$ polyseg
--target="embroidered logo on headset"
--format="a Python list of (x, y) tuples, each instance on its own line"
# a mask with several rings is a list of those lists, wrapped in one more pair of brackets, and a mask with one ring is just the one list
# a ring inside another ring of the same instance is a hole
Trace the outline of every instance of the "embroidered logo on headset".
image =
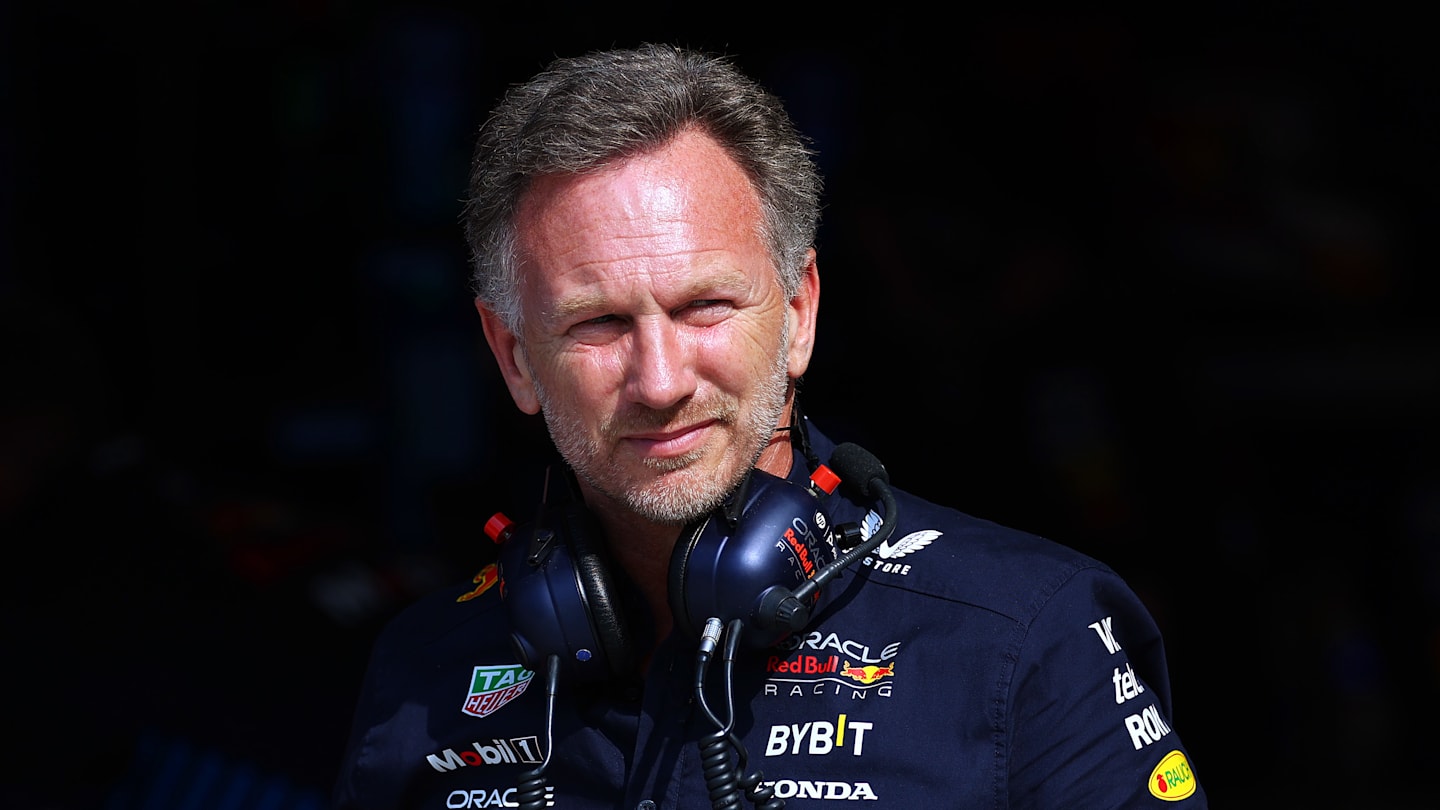
[(1173, 750), (1163, 758), (1150, 775), (1149, 784), (1150, 793), (1157, 798), (1166, 801), (1178, 801), (1189, 797), (1196, 791), (1197, 785), (1186, 756), (1181, 750)]
[(475, 666), (470, 689), (462, 709), (465, 714), (477, 717), (488, 716), (524, 693), (535, 673), (519, 665)]

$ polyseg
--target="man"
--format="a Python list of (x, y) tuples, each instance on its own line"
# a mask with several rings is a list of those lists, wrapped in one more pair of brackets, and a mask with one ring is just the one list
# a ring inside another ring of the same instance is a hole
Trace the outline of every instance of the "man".
[(337, 808), (541, 807), (571, 808), (824, 807), (859, 800), (885, 807), (1100, 808), (1207, 804), (1172, 721), (1168, 676), (1159, 631), (1139, 599), (1111, 569), (1068, 548), (890, 490), (883, 466), (852, 445), (837, 445), (799, 412), (796, 387), (812, 356), (820, 288), (814, 241), (820, 182), (807, 149), (778, 101), (721, 59), (659, 45), (561, 60), (507, 94), (479, 135), (466, 214), (482, 328), (517, 407), (543, 417), (560, 457), (538, 489), (539, 516), (516, 524), (498, 515), (487, 531), (503, 543), (500, 559), (465, 586), (421, 600), (391, 623), (376, 644), (336, 791)]

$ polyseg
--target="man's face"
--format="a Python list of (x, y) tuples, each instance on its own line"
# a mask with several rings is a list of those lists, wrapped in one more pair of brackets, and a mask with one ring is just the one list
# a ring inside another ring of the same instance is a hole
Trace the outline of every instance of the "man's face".
[(761, 235), (759, 199), (739, 167), (707, 136), (686, 133), (662, 148), (592, 174), (541, 178), (524, 197), (516, 220), (520, 234), (522, 334), (512, 335), (482, 308), (487, 333), (518, 406), (530, 413), (541, 411), (560, 452), (592, 490), (617, 505), (660, 523), (684, 523), (713, 508), (747, 471), (770, 440), (784, 408), (788, 379), (802, 374), (808, 361), (818, 280), (790, 302), (785, 299)]

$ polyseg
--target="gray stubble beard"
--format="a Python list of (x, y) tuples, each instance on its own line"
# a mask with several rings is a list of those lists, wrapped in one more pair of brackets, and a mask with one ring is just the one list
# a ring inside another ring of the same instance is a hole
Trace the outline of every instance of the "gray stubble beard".
[[(647, 521), (664, 525), (684, 525), (715, 509), (752, 468), (770, 442), (786, 404), (790, 383), (788, 375), (789, 325), (787, 319), (783, 322), (779, 349), (772, 361), (767, 378), (757, 392), (758, 404), (744, 419), (740, 417), (740, 403), (732, 401), (722, 403), (707, 415), (725, 424), (734, 424), (741, 418), (737, 439), (751, 443), (746, 461), (724, 478), (703, 477), (698, 481), (678, 484), (662, 483), (654, 488), (622, 489), (601, 459), (600, 446), (587, 436), (579, 420), (554, 407), (554, 400), (537, 378), (533, 380), (549, 434), (558, 451), (580, 478), (603, 495)], [(702, 459), (706, 448), (679, 457), (646, 461), (648, 467), (660, 473), (678, 472)], [(679, 412), (691, 406), (686, 402), (671, 410), (647, 412), (646, 421), (657, 425), (667, 423)], [(613, 421), (601, 427), (604, 434), (615, 432)]]

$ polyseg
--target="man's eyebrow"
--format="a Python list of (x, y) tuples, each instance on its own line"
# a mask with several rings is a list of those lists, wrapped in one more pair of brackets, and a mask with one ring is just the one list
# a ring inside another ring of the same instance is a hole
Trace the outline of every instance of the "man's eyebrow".
[(544, 314), (548, 320), (567, 320), (583, 313), (589, 313), (606, 308), (607, 299), (602, 294), (588, 292), (554, 301)]
[(692, 300), (709, 297), (705, 293), (721, 290), (727, 290), (745, 287), (749, 281), (748, 276), (738, 268), (729, 267), (725, 269), (707, 277), (701, 282), (699, 281), (688, 290), (687, 300)]
[[(602, 314), (611, 308), (610, 300), (603, 293), (586, 291), (554, 301), (544, 314), (547, 319), (564, 321), (582, 315), (597, 313)], [(693, 279), (679, 297), (685, 302), (712, 297), (712, 292), (743, 287), (748, 281), (746, 274), (738, 269), (731, 268), (714, 274), (709, 274)]]

